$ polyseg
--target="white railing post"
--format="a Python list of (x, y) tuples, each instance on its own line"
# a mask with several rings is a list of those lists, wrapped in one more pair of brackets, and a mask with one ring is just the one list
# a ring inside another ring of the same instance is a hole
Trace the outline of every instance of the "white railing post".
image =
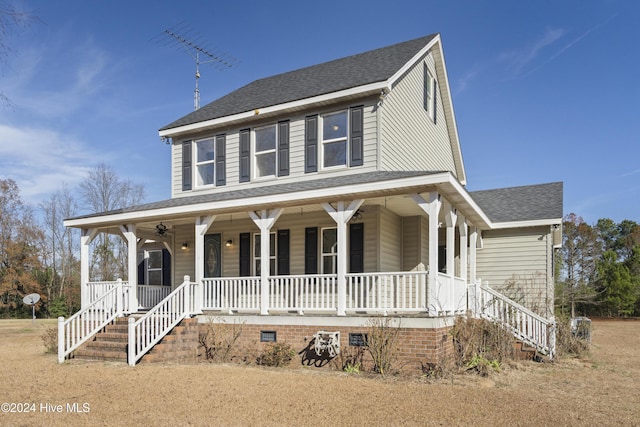
[[(188, 315), (190, 315), (192, 310), (191, 309), (191, 298), (190, 300), (191, 293), (191, 289), (190, 280), (185, 280), (184, 284), (185, 286), (183, 292), (183, 305), (184, 303), (183, 311)], [(185, 279), (189, 278), (185, 275)]]
[(202, 314), (203, 300), (203, 284), (201, 279), (195, 282), (193, 289), (193, 299), (194, 297), (193, 306), (193, 314)]
[(135, 344), (136, 340), (135, 333), (135, 320), (132, 315), (128, 319), (128, 353), (127, 358), (129, 366), (135, 366), (135, 357), (136, 351)]
[(63, 363), (65, 358), (64, 353), (65, 350), (64, 345), (64, 337), (65, 339), (64, 330), (64, 317), (60, 316), (58, 319), (58, 335), (57, 339), (58, 343), (58, 363)]
[(123, 290), (123, 284), (122, 279), (118, 278), (117, 281), (116, 285), (117, 289), (116, 296), (116, 307), (118, 315), (122, 315), (124, 311), (124, 307), (123, 303), (124, 299)]

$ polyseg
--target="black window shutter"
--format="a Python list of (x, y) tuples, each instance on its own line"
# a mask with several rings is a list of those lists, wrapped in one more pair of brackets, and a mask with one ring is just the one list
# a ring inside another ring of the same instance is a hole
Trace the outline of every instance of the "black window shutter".
[(216, 177), (216, 186), (224, 186), (226, 183), (226, 169), (225, 165), (226, 159), (226, 135), (222, 134), (215, 137), (215, 153), (216, 165), (215, 169)]
[(167, 249), (162, 249), (162, 284), (165, 286), (171, 286), (171, 255)]
[(250, 181), (250, 129), (245, 129), (240, 131), (239, 152), (239, 170), (239, 182), (246, 182)]
[(363, 165), (363, 107), (355, 107), (350, 110), (350, 149), (351, 153), (350, 158), (350, 166), (359, 166)]
[(239, 238), (239, 270), (240, 276), (251, 276), (251, 242), (250, 233), (240, 233)]
[(187, 191), (192, 189), (192, 168), (191, 141), (186, 141), (182, 143), (182, 191)]
[(278, 176), (289, 176), (289, 121), (278, 123)]
[(277, 271), (278, 275), (290, 275), (290, 236), (288, 228), (287, 230), (278, 230), (277, 237)]
[(318, 227), (310, 227), (305, 229), (305, 274), (318, 274)]
[(349, 235), (350, 233), (349, 240), (350, 249), (349, 260), (349, 273), (359, 273), (364, 272), (364, 241), (363, 224), (361, 223), (350, 224)]
[(137, 284), (142, 285), (146, 284), (145, 283), (146, 277), (146, 259), (143, 258), (141, 262), (138, 264), (137, 269)]
[(437, 86), (437, 82), (434, 78), (433, 83), (433, 107), (432, 105), (433, 111), (433, 118), (434, 124), (436, 123), (437, 103), (437, 92), (438, 94)]
[(317, 172), (318, 168), (318, 115), (314, 116), (310, 116), (306, 118), (305, 127), (305, 173)]

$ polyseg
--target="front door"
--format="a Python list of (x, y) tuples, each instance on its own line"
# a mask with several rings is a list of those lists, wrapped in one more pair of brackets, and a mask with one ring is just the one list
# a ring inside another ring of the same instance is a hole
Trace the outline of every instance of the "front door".
[(206, 278), (221, 277), (221, 234), (219, 233), (213, 234), (205, 235), (205, 250), (204, 277)]

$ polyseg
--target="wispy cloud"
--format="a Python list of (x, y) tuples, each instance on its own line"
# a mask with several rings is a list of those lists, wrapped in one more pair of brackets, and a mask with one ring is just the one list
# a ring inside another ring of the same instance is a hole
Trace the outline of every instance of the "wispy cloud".
[(566, 31), (563, 29), (557, 29), (547, 28), (542, 36), (530, 43), (525, 47), (514, 50), (503, 52), (500, 56), (501, 61), (505, 62), (515, 76), (521, 75), (527, 67), (538, 58), (541, 52), (547, 47), (552, 45), (565, 35)]
[(625, 177), (633, 175), (640, 173), (640, 169), (636, 169), (636, 170), (620, 175), (621, 177)]
[[(24, 127), (18, 128), (0, 124), (0, 154), (0, 179), (10, 178), (16, 181), (24, 199), (30, 202), (40, 202), (44, 196), (54, 193), (64, 183), (74, 186), (86, 178), (88, 170), (94, 163), (97, 156), (87, 145), (70, 137), (48, 129)], [(104, 152), (100, 157), (105, 158)]]

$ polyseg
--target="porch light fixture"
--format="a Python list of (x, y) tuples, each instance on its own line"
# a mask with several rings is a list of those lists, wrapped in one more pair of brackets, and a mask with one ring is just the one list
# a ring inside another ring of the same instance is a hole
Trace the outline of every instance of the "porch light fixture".
[(183, 242), (185, 243), (182, 243), (181, 249), (183, 250), (187, 250), (189, 246), (188, 242)]
[(227, 247), (231, 247), (233, 245), (233, 241), (234, 240), (230, 239), (226, 241), (225, 246)]
[(156, 232), (155, 234), (160, 237), (166, 237), (168, 228), (162, 222), (155, 226), (156, 230)]

